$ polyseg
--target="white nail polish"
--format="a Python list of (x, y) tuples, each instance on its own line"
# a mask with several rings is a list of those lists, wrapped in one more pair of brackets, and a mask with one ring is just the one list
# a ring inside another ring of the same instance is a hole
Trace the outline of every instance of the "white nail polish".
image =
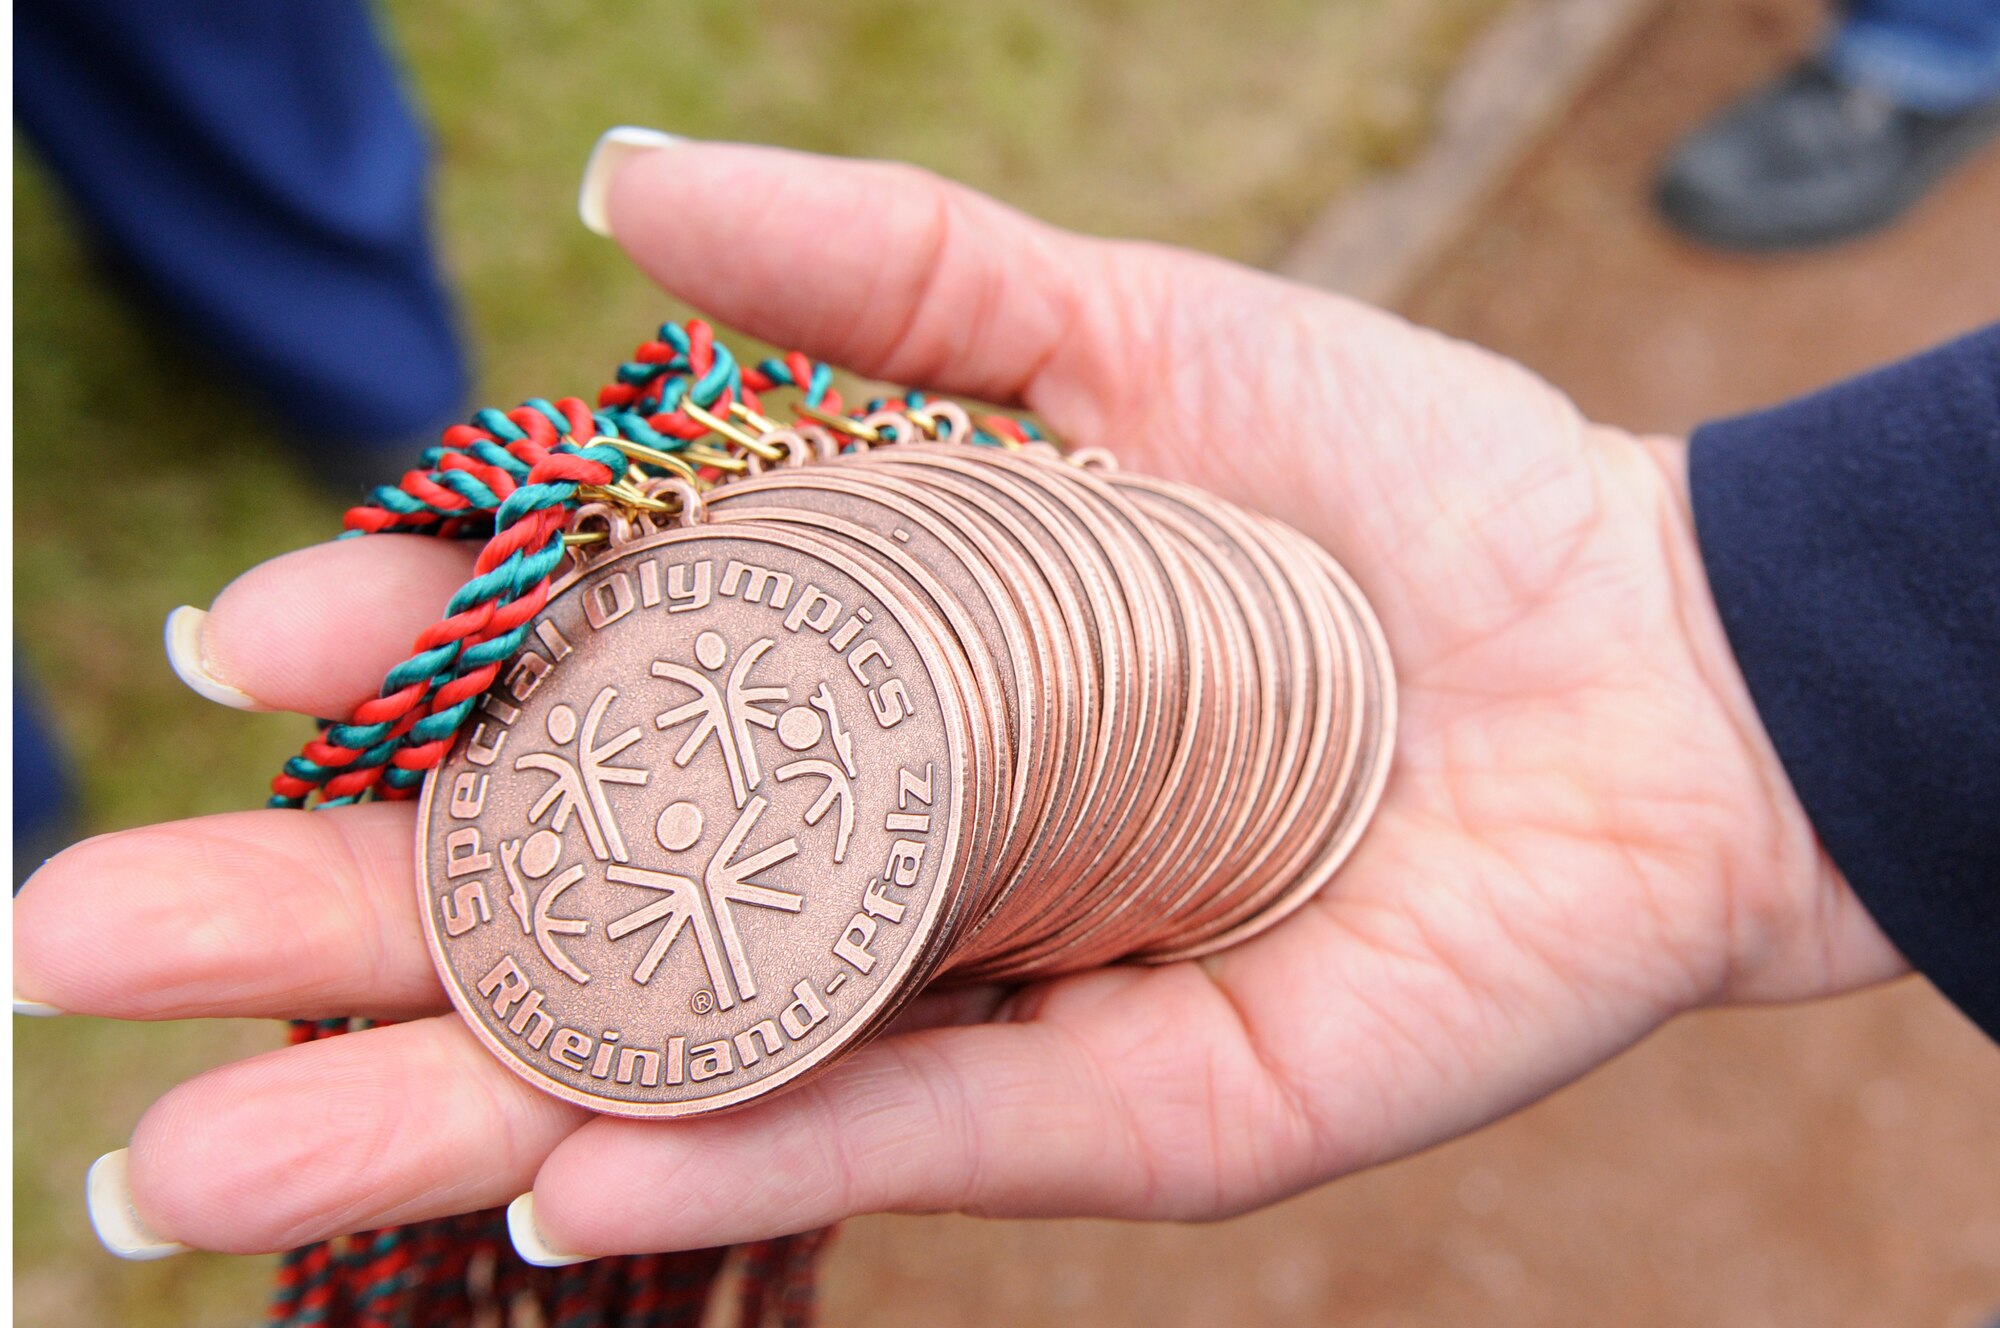
[(269, 709), (241, 690), (218, 679), (208, 670), (202, 648), (203, 627), (208, 617), (207, 611), (190, 606), (182, 606), (173, 610), (166, 619), (164, 633), (165, 650), (171, 667), (185, 685), (202, 697), (230, 708), (248, 711), (263, 711)]
[(13, 998), (13, 1012), (16, 1016), (35, 1017), (51, 1017), (63, 1015), (65, 1011), (56, 1006), (43, 1002), (26, 999), (15, 994)]
[(139, 1261), (160, 1259), (188, 1251), (191, 1247), (159, 1237), (147, 1228), (133, 1209), (128, 1174), (129, 1149), (121, 1149), (101, 1156), (89, 1169), (86, 1184), (87, 1209), (98, 1238), (108, 1251), (123, 1259)]
[(507, 1207), (507, 1220), (510, 1237), (519, 1256), (527, 1263), (541, 1267), (562, 1267), (589, 1261), (593, 1256), (567, 1254), (548, 1246), (535, 1224), (532, 1191), (516, 1197)]
[(594, 233), (609, 238), (611, 234), (606, 206), (610, 184), (618, 166), (630, 156), (675, 145), (683, 140), (677, 136), (661, 131), (635, 126), (619, 126), (606, 131), (594, 145), (583, 174), (578, 200), (579, 216), (584, 226)]

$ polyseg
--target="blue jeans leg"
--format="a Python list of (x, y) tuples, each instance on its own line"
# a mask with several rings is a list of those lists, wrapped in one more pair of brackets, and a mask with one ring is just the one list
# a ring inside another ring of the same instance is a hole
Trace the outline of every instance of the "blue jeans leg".
[(1905, 107), (1938, 115), (1955, 114), (2000, 97), (2000, 0), (1859, 0), (1847, 8), (1830, 41), (1826, 55), (1833, 69), (1847, 81), (1874, 90)]
[(431, 249), (426, 202), (427, 144), (361, 0), (20, 0), (15, 12), (16, 120), (68, 190), (101, 242), (176, 324), (275, 407), (288, 427), (312, 437), (362, 444), (390, 442), (436, 426), (461, 411), (468, 377), (450, 304)]

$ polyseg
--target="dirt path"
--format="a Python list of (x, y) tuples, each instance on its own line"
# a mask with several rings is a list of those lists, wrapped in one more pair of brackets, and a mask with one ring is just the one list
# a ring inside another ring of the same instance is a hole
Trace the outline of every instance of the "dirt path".
[[(2000, 1053), (1921, 984), (1909, 984), (1812, 1008), (1704, 1015), (1685, 1020), (1584, 1082), (1474, 1138), (1231, 1223), (1202, 1228), (881, 1218), (851, 1224), (829, 1268), (827, 1322), (835, 1328), (976, 1325), (1390, 1325), (1765, 1325), (1975, 1328), (2000, 1305)], [(1591, 415), (1634, 428), (1681, 432), (1702, 419), (1781, 399), (2000, 317), (2000, 152), (1988, 153), (1893, 234), (1820, 257), (1754, 263), (1699, 254), (1668, 237), (1644, 205), (1651, 167), (1681, 131), (1804, 47), (1820, 12), (1802, 0), (1677, 0), (1636, 42), (1405, 307), (1413, 317), (1521, 359), (1570, 392)]]
[(1651, 214), (1646, 197), (1655, 165), (1688, 126), (1786, 63), (1809, 39), (1819, 10), (1800, 0), (1675, 0), (1483, 218), (1455, 258), (1419, 286), (1404, 308), (1412, 317), (1521, 359), (1570, 392), (1592, 417), (1638, 429), (1683, 431), (1703, 419), (1766, 404), (1903, 355), (2000, 317), (2000, 148), (1989, 149), (1891, 232), (1815, 256), (1755, 261), (1708, 254), (1677, 241)]

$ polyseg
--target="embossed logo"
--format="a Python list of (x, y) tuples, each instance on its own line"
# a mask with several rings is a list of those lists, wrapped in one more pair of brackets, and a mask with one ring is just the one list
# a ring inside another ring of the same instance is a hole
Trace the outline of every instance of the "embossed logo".
[(811, 543), (732, 531), (661, 536), (564, 586), (449, 762), (431, 780), (423, 806), (427, 927), (457, 1002), (506, 1060), (565, 1095), (608, 1109), (666, 1115), (749, 1090), (765, 1075), (788, 1078), (832, 1043), (860, 1034), (929, 937), (958, 834), (956, 765), (963, 757), (962, 718), (947, 717), (940, 665), (920, 644), (920, 625)]

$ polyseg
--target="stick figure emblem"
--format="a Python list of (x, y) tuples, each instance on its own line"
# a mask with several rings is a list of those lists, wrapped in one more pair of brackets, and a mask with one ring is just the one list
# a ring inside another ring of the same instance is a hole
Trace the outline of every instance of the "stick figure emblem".
[(598, 860), (627, 861), (627, 852), (606, 793), (607, 784), (645, 785), (651, 773), (646, 769), (614, 765), (612, 760), (640, 739), (637, 726), (601, 743), (596, 735), (618, 691), (607, 685), (596, 695), (581, 724), (568, 704), (553, 705), (546, 720), (549, 735), (561, 749), (574, 746), (574, 758), (549, 752), (526, 753), (515, 761), (516, 770), (538, 769), (555, 776), (551, 784), (529, 811), (529, 821), (539, 823), (546, 814), (553, 830), (561, 834), (573, 816), (580, 822), (591, 851)]
[(694, 725), (673, 760), (684, 767), (712, 736), (716, 741), (728, 773), (735, 804), (740, 809), (762, 782), (762, 773), (749, 729), (753, 725), (769, 730), (777, 727), (778, 716), (763, 707), (764, 703), (788, 701), (788, 689), (781, 686), (753, 686), (749, 678), (759, 660), (775, 644), (768, 638), (758, 640), (741, 652), (720, 686), (708, 675), (720, 672), (729, 662), (729, 646), (722, 636), (707, 630), (697, 636), (693, 650), (700, 670), (660, 659), (651, 665), (651, 674), (694, 690), (696, 697), (656, 716), (656, 726), (664, 731), (694, 720)]
[[(757, 996), (756, 984), (732, 906), (737, 904), (797, 913), (804, 903), (801, 895), (752, 883), (752, 877), (797, 855), (797, 842), (789, 837), (740, 859), (736, 857), (769, 804), (765, 798), (754, 795), (741, 811), (702, 871), (700, 882), (689, 876), (616, 864), (605, 869), (608, 881), (658, 891), (662, 897), (607, 925), (606, 936), (616, 941), (657, 923), (662, 924), (633, 972), (634, 981), (645, 984), (683, 931), (693, 931), (719, 1009), (731, 1009), (738, 998), (747, 1001)], [(655, 829), (660, 844), (671, 853), (687, 851), (699, 840), (704, 825), (700, 810), (691, 803), (677, 801), (662, 812)]]

